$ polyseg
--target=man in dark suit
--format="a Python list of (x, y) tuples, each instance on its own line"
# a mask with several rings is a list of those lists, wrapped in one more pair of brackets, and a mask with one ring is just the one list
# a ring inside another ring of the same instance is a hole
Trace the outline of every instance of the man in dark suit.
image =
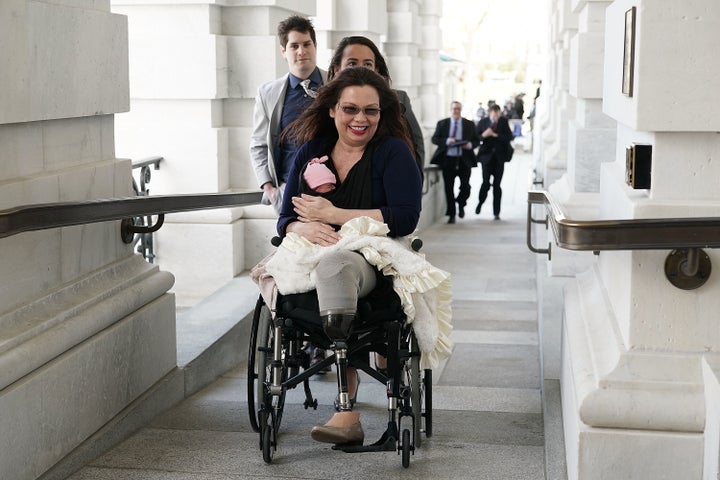
[[(451, 116), (438, 122), (432, 138), (432, 143), (438, 146), (431, 160), (431, 164), (437, 165), (442, 169), (446, 199), (446, 214), (449, 218), (447, 223), (455, 223), (456, 212), (459, 217), (463, 218), (465, 214), (464, 209), (470, 194), (470, 182), (471, 168), (477, 166), (477, 161), (473, 151), (479, 144), (479, 137), (472, 121), (461, 117), (462, 106), (461, 102), (453, 101), (451, 105)], [(460, 189), (456, 199), (454, 193), (454, 185), (456, 176), (460, 179)]]
[[(494, 105), (488, 109), (488, 116), (477, 124), (477, 132), (483, 140), (477, 156), (482, 165), (483, 179), (479, 194), (479, 202), (474, 213), (479, 214), (482, 206), (487, 197), (491, 184), (493, 188), (493, 212), (495, 220), (499, 220), (502, 193), (501, 182), (503, 175), (505, 162), (510, 161), (510, 143), (514, 137), (506, 117), (501, 116), (501, 110), (498, 105)], [(493, 178), (492, 185), (490, 181), (491, 175)]]

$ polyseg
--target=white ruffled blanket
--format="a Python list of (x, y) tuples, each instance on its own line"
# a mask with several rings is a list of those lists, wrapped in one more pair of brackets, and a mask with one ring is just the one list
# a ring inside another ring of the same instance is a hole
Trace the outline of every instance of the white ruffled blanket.
[(340, 249), (358, 251), (373, 265), (385, 275), (392, 278), (394, 291), (399, 295), (408, 322), (412, 322), (421, 352), (421, 368), (434, 368), (451, 354), (452, 344), (450, 339), (451, 327), (451, 291), (450, 274), (431, 265), (423, 254), (410, 250), (408, 238), (394, 239), (386, 236), (389, 230), (386, 224), (367, 217), (359, 217), (348, 222), (340, 228), (341, 239), (337, 244), (326, 247), (319, 246), (294, 233), (288, 233), (275, 253), (264, 265), (266, 272), (272, 276), (279, 292), (283, 294), (302, 293), (315, 288), (315, 268), (320, 258), (326, 253)]

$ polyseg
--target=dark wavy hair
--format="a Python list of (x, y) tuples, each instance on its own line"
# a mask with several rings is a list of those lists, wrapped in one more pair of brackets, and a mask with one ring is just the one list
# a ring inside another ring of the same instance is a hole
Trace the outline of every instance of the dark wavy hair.
[(342, 92), (347, 88), (353, 86), (370, 86), (378, 92), (381, 111), (377, 130), (370, 142), (374, 142), (387, 137), (397, 137), (404, 141), (412, 152), (413, 148), (405, 121), (403, 119), (402, 107), (397, 96), (385, 79), (373, 71), (363, 67), (351, 67), (342, 70), (333, 80), (320, 87), (317, 98), (313, 102), (288, 128), (282, 135), (283, 139), (288, 137), (294, 140), (297, 145), (301, 145), (312, 139), (323, 137), (333, 141), (337, 140), (338, 134), (333, 118), (329, 116), (329, 111), (336, 108)]
[(317, 45), (316, 34), (312, 22), (308, 19), (297, 15), (293, 15), (280, 22), (277, 28), (277, 36), (281, 46), (285, 48), (288, 42), (289, 34), (292, 31), (297, 31), (303, 33), (309, 33), (313, 44)]
[(347, 46), (357, 44), (367, 46), (373, 52), (375, 59), (375, 66), (377, 73), (385, 79), (390, 84), (391, 80), (387, 64), (383, 56), (373, 41), (363, 36), (347, 36), (340, 41), (334, 52), (328, 68), (328, 81), (332, 80), (340, 70), (343, 53)]

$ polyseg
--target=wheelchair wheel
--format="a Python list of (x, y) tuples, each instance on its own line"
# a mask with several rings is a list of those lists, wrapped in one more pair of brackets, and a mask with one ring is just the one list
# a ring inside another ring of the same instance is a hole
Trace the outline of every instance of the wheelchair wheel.
[(410, 351), (414, 354), (410, 358), (408, 374), (409, 380), (409, 384), (411, 388), (411, 406), (414, 420), (413, 423), (413, 437), (414, 445), (419, 448), (423, 442), (421, 436), (423, 419), (422, 404), (423, 391), (424, 387), (421, 376), (419, 349), (414, 333), (410, 335)]
[(251, 427), (258, 434), (263, 426), (259, 416), (259, 411), (265, 400), (266, 384), (270, 377), (269, 369), (272, 358), (272, 323), (270, 313), (261, 296), (256, 303), (250, 335), (248, 356), (247, 391), (247, 398), (249, 418)]
[(423, 414), (425, 425), (425, 434), (428, 438), (432, 436), (432, 369), (425, 369), (423, 381), (425, 402), (424, 404), (425, 410)]
[(264, 462), (270, 464), (272, 461), (274, 450), (274, 440), (273, 442), (274, 432), (270, 419), (273, 417), (268, 412), (262, 411), (260, 415), (262, 423), (261, 446)]
[(411, 450), (410, 439), (410, 429), (404, 429), (401, 437), (402, 441), (401, 446), (401, 451), (402, 465), (404, 468), (408, 468), (410, 463), (410, 454)]

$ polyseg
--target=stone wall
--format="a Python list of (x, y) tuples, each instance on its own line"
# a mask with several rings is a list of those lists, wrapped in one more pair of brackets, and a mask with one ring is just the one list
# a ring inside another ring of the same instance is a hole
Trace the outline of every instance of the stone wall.
[[(570, 220), (717, 217), (720, 208), (715, 157), (719, 156), (718, 119), (706, 115), (719, 100), (717, 91), (707, 89), (717, 75), (717, 67), (710, 58), (720, 36), (715, 28), (720, 20), (720, 6), (713, 0), (671, 4), (642, 0), (554, 0), (551, 19), (553, 60), (547, 82), (543, 82), (543, 101), (540, 172)], [(716, 326), (718, 279), (712, 275), (702, 287), (686, 291), (673, 286), (666, 277), (664, 266), (669, 250), (604, 251), (584, 262), (554, 247), (551, 273), (568, 277), (564, 288), (562, 322), (560, 373), (568, 473), (569, 479), (634, 478), (717, 478), (718, 470), (717, 359), (720, 338)], [(651, 188), (632, 188), (626, 181), (626, 148), (639, 143), (652, 145)], [(635, 15), (633, 64), (626, 53), (626, 18), (633, 8)], [(623, 89), (623, 79), (633, 73), (633, 89)], [(705, 251), (715, 265), (720, 257), (714, 250)]]
[[(175, 366), (174, 299), (167, 293), (174, 278), (145, 262), (121, 241), (119, 221), (17, 234), (0, 240), (0, 478), (35, 479), (93, 434)], [(0, 211), (33, 204), (132, 196), (131, 162), (114, 158), (114, 114), (129, 108), (127, 18), (110, 13), (109, 0), (59, 0), (51, 1), (7, 0), (0, 3), (0, 42), (3, 60), (0, 75)]]

